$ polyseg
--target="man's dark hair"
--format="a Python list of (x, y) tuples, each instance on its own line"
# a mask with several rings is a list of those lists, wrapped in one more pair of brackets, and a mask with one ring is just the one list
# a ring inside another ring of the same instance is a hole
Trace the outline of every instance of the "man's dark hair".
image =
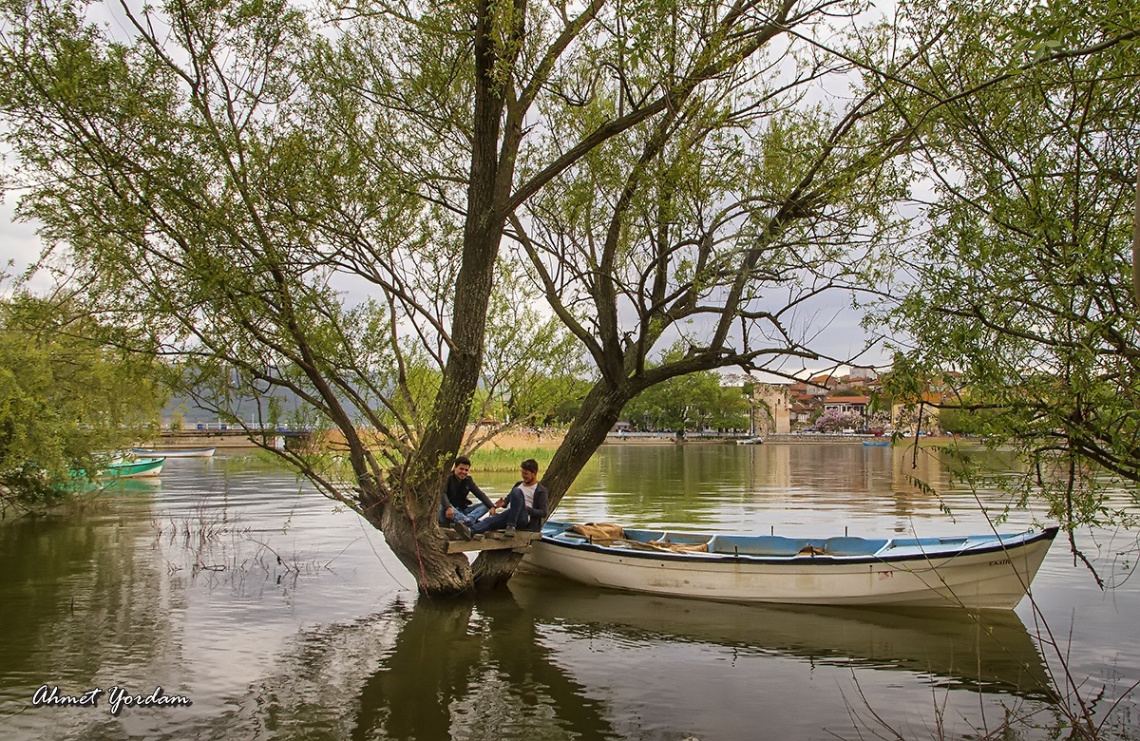
[(527, 459), (522, 462), (521, 468), (529, 471), (537, 473), (539, 469), (537, 461), (533, 459)]
[(453, 466), (454, 467), (462, 464), (463, 465), (471, 466), (471, 462), (469, 458), (465, 456), (461, 455), (456, 457)]

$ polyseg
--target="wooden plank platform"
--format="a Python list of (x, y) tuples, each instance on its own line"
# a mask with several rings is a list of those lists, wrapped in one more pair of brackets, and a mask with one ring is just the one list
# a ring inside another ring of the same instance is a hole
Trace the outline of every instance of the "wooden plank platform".
[(471, 540), (464, 540), (449, 530), (444, 530), (451, 539), (448, 544), (447, 552), (451, 553), (477, 551), (510, 549), (516, 552), (524, 553), (530, 550), (532, 541), (542, 536), (539, 532), (519, 531), (513, 537), (508, 537), (501, 532), (495, 531), (477, 535)]

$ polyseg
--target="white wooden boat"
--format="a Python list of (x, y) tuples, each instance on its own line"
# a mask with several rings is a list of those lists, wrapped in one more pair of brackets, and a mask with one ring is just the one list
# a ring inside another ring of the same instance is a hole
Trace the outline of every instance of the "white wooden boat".
[(216, 451), (216, 447), (201, 447), (203, 448), (183, 449), (164, 449), (132, 448), (130, 452), (135, 455), (149, 457), (186, 458), (205, 458), (212, 457)]
[(755, 437), (743, 438), (735, 440), (737, 445), (746, 445), (763, 444), (763, 438), (758, 436)]
[(1022, 599), (1056, 535), (1056, 527), (1016, 534), (918, 538), (867, 539), (854, 537), (804, 538), (623, 529), (619, 526), (548, 522), (523, 562), (523, 569), (558, 575), (588, 585), (664, 595), (723, 601), (831, 605), (960, 606), (972, 609), (1011, 609)]

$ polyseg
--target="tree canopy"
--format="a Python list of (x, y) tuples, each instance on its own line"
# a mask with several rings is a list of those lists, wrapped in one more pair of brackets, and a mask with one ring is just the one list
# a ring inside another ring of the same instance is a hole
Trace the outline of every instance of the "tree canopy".
[(675, 377), (647, 389), (632, 400), (625, 407), (624, 418), (644, 429), (678, 431), (704, 429), (749, 429), (749, 404), (738, 387), (721, 387), (719, 375), (711, 371), (703, 371)]
[(914, 341), (899, 365), (959, 393), (952, 403), (973, 414), (974, 425), (993, 445), (1013, 445), (1030, 464), (1027, 475), (1013, 484), (1022, 498), (1043, 490), (1051, 495), (1053, 515), (1069, 525), (1106, 521), (1125, 514), (1096, 482), (1105, 472), (1120, 480), (1140, 482), (1140, 314), (1131, 276), (1138, 263), (1133, 248), (1139, 206), (1140, 78), (1140, 14), (1126, 2), (1092, 6), (1065, 2), (1019, 8), (978, 0), (952, 4), (952, 12), (975, 33), (945, 36), (929, 13), (915, 13), (914, 23), (923, 44), (921, 85), (931, 102), (921, 156), (933, 178), (932, 197), (924, 214), (929, 228), (913, 258), (914, 288), (893, 317), (899, 334)]

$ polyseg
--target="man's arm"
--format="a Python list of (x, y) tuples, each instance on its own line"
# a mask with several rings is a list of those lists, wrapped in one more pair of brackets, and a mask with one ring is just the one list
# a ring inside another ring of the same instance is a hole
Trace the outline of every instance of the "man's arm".
[(445, 519), (450, 520), (454, 518), (454, 512), (448, 496), (448, 487), (446, 483), (441, 494), (441, 500), (440, 507), (442, 512), (444, 512)]
[(495, 505), (483, 491), (478, 486), (474, 481), (474, 480), (469, 477), (468, 479), (470, 491), (475, 494), (478, 499), (490, 510), (495, 509)]

